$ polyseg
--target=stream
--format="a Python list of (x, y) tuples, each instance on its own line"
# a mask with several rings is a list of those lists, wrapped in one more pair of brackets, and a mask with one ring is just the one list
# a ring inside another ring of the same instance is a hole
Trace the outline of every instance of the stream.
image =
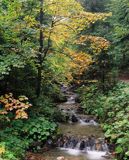
[(102, 129), (98, 123), (95, 117), (87, 115), (80, 114), (78, 111), (80, 104), (74, 101), (77, 97), (78, 96), (74, 93), (69, 91), (65, 91), (65, 93), (67, 97), (67, 102), (62, 103), (58, 105), (58, 106), (62, 113), (68, 116), (68, 123), (60, 123), (59, 125), (59, 129), (62, 134), (62, 135), (57, 141), (57, 148), (44, 153), (43, 152), (43, 157), (48, 160), (101, 160), (110, 159), (109, 147), (104, 138), (104, 135)]

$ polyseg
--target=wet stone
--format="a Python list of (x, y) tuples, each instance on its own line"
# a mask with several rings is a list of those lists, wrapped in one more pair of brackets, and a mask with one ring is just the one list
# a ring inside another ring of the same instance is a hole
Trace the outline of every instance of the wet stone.
[(82, 150), (86, 149), (85, 148), (85, 141), (83, 139), (80, 144), (80, 145), (79, 149)]
[(78, 118), (74, 115), (72, 115), (71, 120), (73, 123), (76, 122), (78, 122)]

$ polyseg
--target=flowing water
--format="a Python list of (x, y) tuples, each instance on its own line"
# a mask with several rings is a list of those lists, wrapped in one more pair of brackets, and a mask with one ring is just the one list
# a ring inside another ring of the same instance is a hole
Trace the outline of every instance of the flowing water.
[(66, 92), (67, 98), (67, 102), (63, 103), (58, 106), (61, 111), (68, 116), (68, 123), (63, 123), (59, 124), (59, 129), (62, 134), (63, 135), (59, 137), (57, 141), (57, 148), (49, 151), (43, 154), (43, 157), (47, 159), (48, 160), (56, 160), (58, 156), (59, 157), (61, 156), (65, 157), (65, 160), (105, 160), (105, 159), (109, 153), (108, 145), (104, 139), (104, 136), (102, 130), (100, 126), (97, 122), (95, 117), (83, 115), (78, 113), (78, 110), (79, 104), (75, 102), (77, 95), (71, 92), (67, 91)]

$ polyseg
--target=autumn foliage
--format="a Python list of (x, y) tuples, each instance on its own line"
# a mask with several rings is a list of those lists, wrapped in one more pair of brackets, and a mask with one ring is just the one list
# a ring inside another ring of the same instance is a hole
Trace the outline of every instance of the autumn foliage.
[(67, 50), (69, 51), (69, 55), (71, 60), (70, 67), (71, 65), (71, 69), (74, 74), (80, 75), (84, 72), (83, 71), (87, 70), (89, 66), (92, 62), (92, 60), (91, 56), (83, 52), (79, 52), (71, 50)]
[(88, 44), (86, 43), (89, 43), (93, 53), (97, 54), (102, 52), (103, 51), (107, 51), (108, 50), (110, 46), (110, 42), (104, 38), (102, 37), (87, 35), (83, 35), (74, 43), (85, 46)]
[(0, 114), (5, 115), (9, 113), (10, 112), (14, 112), (15, 114), (15, 119), (24, 119), (28, 118), (28, 114), (26, 112), (27, 109), (32, 106), (28, 101), (28, 98), (25, 96), (19, 96), (18, 99), (16, 99), (14, 98), (12, 93), (8, 93), (10, 94), (5, 94), (5, 95), (0, 97), (0, 103), (1, 107)]

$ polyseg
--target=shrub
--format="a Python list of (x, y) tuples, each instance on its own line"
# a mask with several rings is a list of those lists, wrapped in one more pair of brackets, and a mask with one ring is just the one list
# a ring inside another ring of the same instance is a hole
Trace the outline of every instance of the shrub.
[(42, 95), (42, 96), (35, 100), (34, 103), (34, 107), (32, 109), (30, 114), (32, 118), (42, 117), (41, 116), (48, 118), (47, 119), (49, 118), (52, 121), (57, 122), (64, 121), (65, 118), (64, 117), (58, 108), (49, 97)]
[(41, 148), (43, 148), (46, 143), (48, 139), (54, 139), (56, 135), (57, 131), (57, 127), (56, 123), (50, 121), (43, 117), (39, 117), (36, 119), (30, 119), (23, 128), (24, 134), (25, 134), (27, 139), (31, 142), (29, 146), (29, 150), (38, 152)]
[(92, 86), (83, 87), (80, 89), (81, 97), (81, 105), (85, 113), (95, 115), (97, 115), (99, 118), (103, 116), (103, 104), (105, 97), (97, 87), (96, 85), (90, 85)]
[(14, 135), (12, 131), (11, 130), (9, 131), (1, 132), (0, 137), (3, 137), (1, 138), (0, 139), (2, 142), (1, 141), (0, 146), (2, 145), (4, 149), (4, 151), (1, 155), (2, 158), (6, 160), (18, 160), (23, 158), (25, 153), (25, 151), (29, 145), (29, 141), (28, 143), (27, 139), (24, 139), (18, 136), (19, 135)]
[(9, 116), (10, 112), (12, 116), (10, 117), (15, 117), (15, 119), (17, 119), (21, 118), (26, 119), (28, 118), (28, 114), (26, 112), (27, 109), (32, 106), (28, 101), (28, 98), (25, 96), (19, 96), (18, 99), (16, 99), (14, 98), (12, 93), (8, 93), (10, 94), (7, 94), (0, 96), (0, 107), (1, 105), (0, 111), (0, 115), (4, 115), (8, 114)]
[(25, 96), (20, 96), (16, 99), (14, 98), (12, 93), (8, 93), (10, 94), (6, 94), (0, 97), (0, 107), (1, 105), (0, 112), (1, 127), (0, 136), (0, 144), (2, 147), (0, 148), (4, 148), (4, 152), (0, 155), (3, 160), (18, 160), (24, 157), (25, 152), (26, 150), (29, 146), (29, 141), (24, 135), (23, 137), (23, 133), (22, 129), (24, 125), (24, 120), (15, 120), (18, 119), (27, 119), (28, 117), (28, 113), (27, 115), (26, 110), (32, 105), (28, 102), (28, 98)]
[(28, 139), (32, 139), (32, 141), (34, 141), (45, 142), (52, 134), (53, 136), (55, 132), (56, 134), (57, 125), (53, 122), (48, 121), (48, 120), (43, 117), (39, 117), (36, 119), (32, 119), (28, 120), (28, 122), (26, 124), (23, 129), (26, 134)]
[(95, 114), (100, 118), (103, 123), (103, 128), (105, 132), (105, 136), (110, 139), (111, 142), (115, 144), (115, 150), (117, 159), (122, 160), (120, 159), (127, 160), (129, 157), (129, 131), (129, 84), (124, 83), (120, 82), (111, 90), (106, 94), (101, 93), (101, 91), (95, 86), (84, 87), (82, 90), (82, 96), (81, 94), (82, 103), (81, 103), (83, 108), (86, 113)]

